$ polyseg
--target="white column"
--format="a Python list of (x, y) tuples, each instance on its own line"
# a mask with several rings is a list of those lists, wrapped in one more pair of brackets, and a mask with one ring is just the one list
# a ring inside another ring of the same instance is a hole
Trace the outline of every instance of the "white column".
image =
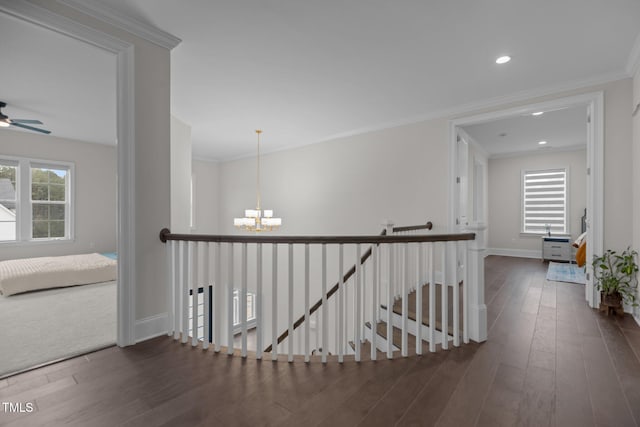
[(469, 241), (468, 248), (468, 255), (467, 259), (468, 265), (467, 275), (469, 282), (468, 290), (469, 322), (469, 336), (471, 340), (478, 342), (482, 342), (487, 340), (487, 309), (485, 304), (484, 275), (484, 262), (485, 252), (484, 231), (486, 227), (484, 223), (473, 223), (466, 226), (466, 231), (475, 233), (475, 240)]

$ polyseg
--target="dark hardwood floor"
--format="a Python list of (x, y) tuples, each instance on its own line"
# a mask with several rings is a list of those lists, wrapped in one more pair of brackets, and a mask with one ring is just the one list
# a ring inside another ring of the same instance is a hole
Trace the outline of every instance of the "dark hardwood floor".
[(586, 306), (582, 285), (545, 281), (547, 265), (537, 260), (497, 257), (486, 258), (486, 297), (490, 330), (489, 341), (416, 357), (338, 364), (258, 361), (190, 348), (163, 336), (123, 350), (115, 347), (0, 380), (0, 402), (31, 402), (35, 409), (32, 413), (6, 413), (0, 407), (0, 424), (15, 426), (73, 425), (82, 426), (185, 426), (208, 425), (241, 426), (277, 425), (288, 426), (425, 426), (429, 425), (452, 426), (550, 425), (565, 426), (634, 426), (640, 421), (640, 329), (630, 315), (622, 319), (607, 317)]

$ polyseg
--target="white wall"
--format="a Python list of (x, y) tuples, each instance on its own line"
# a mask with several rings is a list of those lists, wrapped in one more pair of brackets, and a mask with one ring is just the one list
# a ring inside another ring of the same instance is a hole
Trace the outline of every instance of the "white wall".
[(632, 145), (632, 125), (630, 115), (630, 106), (632, 102), (632, 79), (626, 79), (609, 85), (605, 93), (605, 126), (604, 169), (605, 173), (604, 192), (604, 248), (622, 250), (633, 244), (633, 215), (632, 180), (633, 176)]
[(575, 238), (581, 233), (581, 220), (586, 204), (586, 149), (577, 151), (534, 153), (511, 157), (489, 159), (488, 184), (489, 201), (488, 248), (511, 251), (515, 255), (525, 255), (538, 256), (541, 251), (540, 236), (529, 236), (520, 234), (521, 222), (521, 171), (526, 170), (561, 168), (568, 167), (569, 197), (569, 216), (570, 234)]
[(191, 216), (191, 190), (192, 158), (191, 127), (176, 117), (171, 115), (171, 217), (170, 230), (175, 233), (188, 233), (190, 230)]
[[(381, 229), (381, 219), (390, 218), (400, 225), (421, 224), (429, 220), (440, 227), (446, 224), (447, 188), (445, 184), (447, 169), (447, 120), (439, 119), (335, 140), (263, 156), (261, 162), (261, 180), (262, 208), (274, 210), (274, 215), (283, 218), (282, 234), (331, 234), (378, 233)], [(233, 218), (243, 214), (244, 210), (255, 206), (255, 158), (249, 158), (220, 164), (220, 180), (221, 232), (234, 233)]]
[(219, 164), (215, 162), (194, 159), (192, 163), (194, 182), (194, 223), (193, 232), (201, 234), (219, 234), (219, 224), (220, 208), (219, 204), (220, 190), (220, 171)]
[(0, 135), (0, 155), (5, 155), (75, 163), (75, 194), (72, 200), (75, 218), (75, 241), (41, 244), (16, 244), (0, 245), (0, 260), (32, 257), (115, 251), (116, 243), (116, 147), (63, 139), (53, 136), (7, 130), (1, 130)]

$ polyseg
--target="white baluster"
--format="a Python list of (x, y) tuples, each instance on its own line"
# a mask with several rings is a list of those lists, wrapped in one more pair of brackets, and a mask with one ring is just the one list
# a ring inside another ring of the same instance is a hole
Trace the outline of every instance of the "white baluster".
[(278, 249), (277, 244), (273, 243), (272, 246), (272, 360), (277, 360), (277, 349), (278, 345), (277, 341), (278, 337), (277, 321), (278, 317), (278, 304), (277, 300), (278, 280)]
[(452, 256), (450, 262), (450, 270), (453, 276), (452, 286), (453, 312), (453, 345), (458, 348), (460, 344), (459, 330), (460, 331), (459, 319), (460, 315), (459, 294), (460, 288), (458, 274), (458, 255), (456, 242), (451, 241), (447, 243), (451, 248), (450, 252)]
[(263, 302), (262, 298), (263, 294), (262, 271), (262, 243), (257, 243), (257, 265), (256, 278), (257, 282), (255, 307), (256, 323), (256, 341), (257, 345), (256, 352), (256, 357), (258, 360), (262, 359), (263, 349), (263, 314)]
[(463, 286), (462, 284), (463, 298), (462, 308), (463, 322), (463, 341), (466, 345), (469, 343), (468, 320), (468, 264), (467, 266), (468, 259), (467, 252), (468, 248), (467, 241), (460, 241), (461, 250), (462, 262), (463, 269), (462, 274)]
[(189, 267), (192, 298), (192, 346), (195, 347), (198, 343), (198, 326), (199, 306), (198, 302), (199, 297), (198, 274), (198, 249), (197, 242), (189, 242), (190, 256), (190, 263)]
[(247, 283), (247, 243), (242, 243), (241, 273), (241, 291), (239, 297), (239, 307), (241, 327), (241, 357), (247, 357)]
[(322, 243), (322, 278), (321, 276), (322, 283), (322, 340), (322, 363), (327, 363), (328, 343), (328, 316), (327, 285), (327, 263), (326, 244)]
[(174, 333), (174, 303), (173, 298), (175, 282), (174, 281), (175, 277), (174, 272), (173, 253), (173, 241), (169, 240), (165, 241), (166, 261), (167, 292), (166, 295), (167, 302), (168, 322), (167, 335), (171, 337)]
[(447, 282), (449, 279), (447, 269), (447, 246), (444, 242), (440, 245), (442, 249), (441, 253), (442, 257), (441, 262), (442, 277), (441, 290), (441, 319), (442, 339), (441, 341), (443, 349), (448, 349), (448, 288)]
[(367, 274), (366, 274), (368, 266), (372, 264), (368, 260), (362, 267), (362, 278), (361, 282), (362, 284), (361, 288), (362, 298), (362, 310), (361, 317), (358, 322), (359, 323), (360, 331), (361, 342), (364, 342), (366, 334), (365, 333), (365, 327), (366, 319), (371, 317), (367, 315), (367, 311), (370, 306), (367, 303)]
[(288, 315), (288, 361), (291, 362), (293, 361), (293, 350), (294, 340), (293, 333), (294, 329), (293, 326), (294, 322), (293, 315), (293, 306), (294, 302), (293, 291), (293, 285), (294, 279), (293, 275), (294, 271), (293, 262), (293, 244), (289, 244), (288, 247)]
[(204, 288), (204, 324), (203, 345), (203, 349), (208, 349), (210, 344), (211, 324), (211, 287), (210, 264), (209, 252), (210, 242), (204, 242), (203, 253), (203, 277), (202, 284)]
[(310, 361), (310, 330), (309, 326), (310, 320), (309, 294), (310, 290), (309, 253), (309, 244), (305, 244), (304, 248), (305, 250), (305, 277), (304, 282), (305, 290), (304, 288), (305, 308), (304, 335), (304, 345), (305, 363)]
[(377, 339), (376, 341), (377, 333), (378, 305), (379, 283), (378, 258), (379, 251), (378, 250), (378, 245), (374, 244), (372, 247), (372, 254), (373, 262), (372, 271), (373, 287), (371, 292), (372, 298), (371, 332), (371, 360), (377, 360)]
[(415, 308), (416, 316), (416, 355), (422, 355), (422, 345), (423, 337), (422, 339), (423, 311), (423, 290), (424, 266), (424, 243), (418, 243), (417, 258), (417, 268), (416, 291), (416, 310)]
[(429, 326), (430, 330), (429, 335), (429, 352), (435, 352), (436, 350), (435, 334), (436, 328), (436, 294), (435, 271), (435, 255), (436, 243), (429, 243), (428, 250), (429, 248), (429, 266), (428, 264), (429, 272)]
[(234, 335), (233, 331), (234, 327), (234, 279), (234, 244), (229, 242), (228, 249), (229, 249), (228, 256), (228, 269), (227, 276), (228, 276), (227, 291), (227, 353), (231, 355), (234, 351)]
[(403, 257), (404, 267), (402, 287), (402, 313), (401, 350), (402, 357), (408, 357), (408, 311), (409, 303), (408, 305), (409, 293), (409, 262), (410, 258), (409, 253), (409, 247), (408, 243), (404, 243), (403, 252)]
[(222, 293), (223, 295), (222, 274), (221, 261), (222, 251), (220, 242), (215, 242), (215, 266), (214, 264), (215, 271), (214, 296), (215, 294), (214, 307), (214, 351), (219, 352), (221, 348), (222, 337), (222, 311), (224, 306)]
[(339, 244), (339, 277), (338, 300), (338, 359), (339, 363), (342, 363), (344, 359), (344, 303), (344, 268), (343, 264), (344, 252), (343, 244)]
[(389, 282), (387, 298), (387, 306), (386, 311), (387, 315), (386, 322), (387, 334), (386, 332), (387, 344), (387, 359), (393, 359), (393, 339), (392, 316), (394, 299), (393, 295), (393, 291), (395, 287), (393, 284), (393, 280), (395, 280), (395, 273), (394, 269), (395, 257), (395, 251), (394, 244), (388, 244), (388, 264)]
[(173, 300), (174, 304), (174, 339), (176, 340), (180, 338), (181, 322), (181, 296), (182, 292), (181, 281), (181, 273), (180, 268), (181, 260), (180, 251), (181, 241), (172, 241), (173, 245), (174, 280), (174, 296)]
[(361, 327), (360, 323), (361, 319), (361, 309), (362, 305), (361, 298), (361, 294), (362, 282), (361, 284), (362, 275), (361, 271), (362, 267), (360, 262), (361, 258), (361, 244), (356, 244), (356, 261), (354, 298), (355, 302), (355, 311), (354, 332), (355, 359), (358, 363), (361, 359)]
[(189, 312), (189, 267), (190, 263), (189, 254), (189, 246), (188, 242), (184, 241), (182, 243), (183, 249), (183, 253), (181, 270), (182, 276), (182, 292), (181, 290), (182, 298), (182, 337), (181, 341), (184, 345), (188, 340)]

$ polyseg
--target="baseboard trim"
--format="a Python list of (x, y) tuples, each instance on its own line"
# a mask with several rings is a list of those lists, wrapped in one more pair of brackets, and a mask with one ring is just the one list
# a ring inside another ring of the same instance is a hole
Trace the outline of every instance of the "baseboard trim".
[(528, 258), (541, 259), (542, 255), (541, 250), (529, 250), (519, 249), (497, 248), (488, 248), (486, 251), (486, 255), (506, 256), (513, 257)]
[(160, 314), (137, 320), (135, 323), (135, 342), (137, 343), (151, 339), (162, 335), (166, 335), (168, 330), (168, 313), (162, 313)]

